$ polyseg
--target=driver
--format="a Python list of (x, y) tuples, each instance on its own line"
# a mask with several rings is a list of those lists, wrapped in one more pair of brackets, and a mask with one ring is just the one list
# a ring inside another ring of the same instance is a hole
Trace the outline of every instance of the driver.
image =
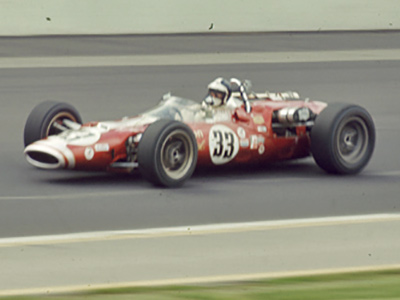
[(225, 79), (221, 77), (220, 77), (212, 81), (208, 86), (208, 93), (202, 103), (204, 107), (210, 107), (215, 108), (227, 105), (231, 97), (232, 93), (230, 82)]

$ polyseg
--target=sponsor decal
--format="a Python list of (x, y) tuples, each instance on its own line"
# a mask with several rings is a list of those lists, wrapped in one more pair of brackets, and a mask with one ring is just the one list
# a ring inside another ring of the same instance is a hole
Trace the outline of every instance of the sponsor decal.
[(261, 155), (265, 152), (265, 148), (264, 144), (261, 144), (258, 149), (258, 153)]
[(95, 144), (95, 151), (98, 152), (108, 152), (110, 148), (109, 144), (105, 143), (101, 143), (99, 144)]
[(194, 131), (194, 136), (195, 134), (196, 139), (202, 139), (204, 138), (204, 134), (202, 130), (199, 129)]
[(241, 140), (240, 141), (240, 146), (243, 148), (248, 148), (250, 144), (249, 139), (243, 139)]
[(237, 136), (233, 130), (228, 127), (224, 125), (215, 125), (210, 129), (209, 138), (209, 143), (210, 155), (211, 159), (214, 164), (219, 165), (227, 163), (233, 159), (237, 154), (239, 150), (239, 140)]
[(253, 118), (253, 122), (256, 124), (260, 124), (260, 125), (265, 123), (264, 119), (262, 115), (254, 115)]
[(194, 134), (196, 138), (198, 146), (198, 150), (201, 151), (203, 151), (205, 149), (205, 145), (204, 134), (202, 130), (199, 129), (194, 131)]
[(257, 128), (258, 132), (262, 133), (266, 133), (267, 131), (267, 127), (265, 126), (258, 126)]
[(87, 160), (92, 160), (94, 156), (94, 152), (95, 153), (92, 147), (87, 147), (84, 152), (84, 155)]
[(258, 143), (258, 137), (256, 135), (252, 135), (250, 138), (250, 148), (253, 149), (257, 149)]
[(250, 140), (250, 149), (254, 150), (257, 149), (260, 155), (264, 153), (265, 151), (265, 144), (264, 146), (265, 139), (263, 136), (259, 135), (251, 135)]
[(246, 136), (246, 130), (245, 132), (244, 128), (240, 127), (238, 127), (237, 131), (239, 138), (244, 139)]
[(203, 140), (199, 143), (198, 141), (198, 151), (203, 151), (205, 148), (205, 140)]

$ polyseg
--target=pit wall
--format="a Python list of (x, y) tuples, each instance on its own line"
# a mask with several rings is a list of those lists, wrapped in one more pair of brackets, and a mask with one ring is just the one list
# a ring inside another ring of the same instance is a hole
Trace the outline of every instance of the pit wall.
[(154, 34), (226, 32), (270, 32), (293, 31), (330, 31), (353, 30), (400, 30), (400, 0), (234, 0), (0, 0), (0, 36), (58, 35), (115, 34)]

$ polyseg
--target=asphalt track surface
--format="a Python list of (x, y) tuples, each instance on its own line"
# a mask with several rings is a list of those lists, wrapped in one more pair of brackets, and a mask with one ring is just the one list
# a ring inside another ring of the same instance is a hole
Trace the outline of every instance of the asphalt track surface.
[[(151, 228), (303, 218), (400, 212), (400, 161), (398, 153), (400, 146), (400, 103), (399, 99), (400, 59), (396, 56), (400, 48), (400, 32), (383, 32), (379, 33), (280, 34), (157, 36), (0, 38), (0, 62), (8, 62), (0, 66), (1, 139), (0, 166), (0, 237), (12, 237), (112, 230)], [(327, 175), (316, 166), (312, 158), (295, 162), (244, 169), (219, 169), (197, 172), (182, 189), (156, 189), (136, 175), (131, 176), (121, 175), (37, 170), (24, 160), (22, 138), (24, 123), (31, 109), (41, 101), (50, 99), (69, 102), (79, 110), (85, 121), (118, 119), (123, 116), (137, 114), (156, 104), (162, 95), (168, 91), (200, 101), (205, 94), (207, 84), (217, 76), (234, 77), (251, 80), (256, 91), (298, 91), (303, 97), (330, 102), (349, 102), (364, 106), (372, 115), (376, 123), (377, 137), (376, 149), (371, 162), (360, 175), (348, 177)], [(133, 58), (139, 55), (158, 57), (169, 55), (179, 62), (179, 55), (197, 57), (196, 63), (185, 62), (175, 65), (138, 65)], [(278, 57), (267, 62), (239, 63), (244, 53)], [(126, 66), (102, 66), (104, 57), (131, 57), (131, 63)], [(94, 59), (94, 66), (87, 67), (76, 64), (76, 57)], [(359, 60), (354, 54), (372, 51), (374, 56)], [(329, 61), (319, 61), (312, 58), (329, 52)], [(289, 53), (303, 54), (307, 59), (289, 59)], [(59, 67), (49, 64), (48, 57), (59, 59)], [(10, 59), (19, 64), (18, 68), (9, 68)], [(226, 53), (231, 54), (232, 63), (223, 59)], [(34, 65), (22, 61), (27, 58)]]
[[(227, 280), (262, 277), (261, 273), (390, 265), (399, 264), (400, 164), (400, 104), (399, 97), (400, 69), (400, 32), (395, 32), (366, 33), (270, 34), (154, 36), (0, 38), (0, 139), (0, 266), (2, 270), (0, 290), (12, 289), (11, 293), (41, 287), (41, 293), (51, 286), (73, 286), (127, 283), (161, 280), (166, 283), (208, 280), (212, 277)], [(50, 99), (68, 102), (77, 107), (85, 121), (118, 119), (123, 116), (137, 114), (156, 104), (162, 95), (168, 91), (200, 101), (205, 94), (207, 84), (217, 76), (251, 79), (255, 91), (276, 91), (297, 90), (303, 97), (330, 102), (349, 102), (364, 106), (374, 116), (377, 132), (376, 150), (365, 171), (356, 176), (328, 176), (316, 166), (312, 159), (258, 167), (199, 171), (180, 189), (155, 189), (139, 176), (37, 170), (24, 160), (22, 136), (25, 120), (33, 107), (42, 101)], [(199, 226), (214, 223), (211, 231), (188, 238), (180, 236), (165, 237), (163, 229), (173, 227), (190, 234)], [(312, 221), (309, 226), (295, 228), (305, 218), (323, 218), (331, 216), (350, 216), (345, 223), (336, 218), (330, 225)], [(271, 231), (269, 227), (276, 220), (292, 220), (296, 226)], [(162, 228), (151, 232), (151, 238), (135, 239), (135, 235), (146, 236), (148, 228)], [(215, 233), (218, 224), (230, 224), (228, 231)], [(360, 223), (354, 224), (355, 216), (372, 215)], [(247, 225), (260, 226), (262, 230), (248, 229)], [(110, 233), (121, 237), (109, 240)]]

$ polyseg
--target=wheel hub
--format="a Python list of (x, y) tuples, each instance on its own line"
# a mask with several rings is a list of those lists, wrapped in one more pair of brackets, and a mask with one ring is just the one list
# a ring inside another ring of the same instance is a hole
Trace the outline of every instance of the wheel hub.
[(190, 139), (189, 135), (185, 132), (181, 130), (177, 130), (170, 133), (170, 134), (166, 139), (161, 149), (161, 164), (164, 171), (168, 176), (177, 180), (183, 177), (191, 166), (194, 156), (194, 148), (190, 144)]
[(362, 118), (354, 117), (347, 120), (341, 127), (339, 131), (338, 142), (338, 147), (339, 153), (341, 157), (345, 162), (350, 163), (355, 163), (362, 157), (363, 157), (366, 151), (368, 142), (368, 130)]
[(184, 153), (182, 153), (182, 143), (178, 141), (174, 142), (168, 146), (167, 153), (167, 159), (168, 167), (172, 169), (175, 169), (180, 167), (184, 161), (184, 157), (185, 157)]
[(344, 131), (343, 142), (343, 148), (342, 150), (346, 152), (350, 152), (354, 150), (357, 144), (357, 131), (353, 129), (349, 130), (348, 129), (345, 133)]

